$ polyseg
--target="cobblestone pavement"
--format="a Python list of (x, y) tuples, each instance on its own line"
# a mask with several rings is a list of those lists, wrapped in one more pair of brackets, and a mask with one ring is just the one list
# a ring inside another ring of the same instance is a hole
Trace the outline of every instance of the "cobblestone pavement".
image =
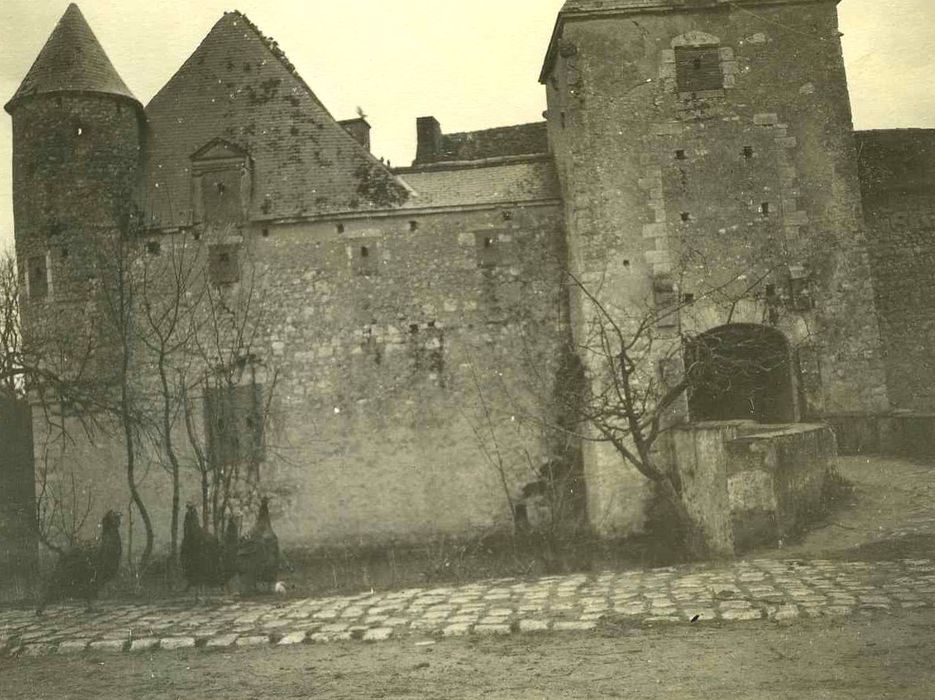
[(41, 618), (26, 610), (0, 611), (0, 649), (1, 653), (36, 655), (93, 651), (132, 652), (196, 647), (210, 649), (263, 645), (291, 645), (353, 639), (377, 641), (406, 636), (416, 642), (434, 637), (590, 630), (603, 619), (634, 624), (790, 620), (803, 616), (840, 616), (860, 612), (891, 612), (935, 605), (935, 561), (923, 560), (866, 563), (856, 562), (755, 560), (714, 567), (692, 567), (540, 578), (532, 581), (505, 579), (451, 587), (297, 600), (230, 601), (215, 603), (105, 604), (90, 614), (75, 606), (52, 608)]

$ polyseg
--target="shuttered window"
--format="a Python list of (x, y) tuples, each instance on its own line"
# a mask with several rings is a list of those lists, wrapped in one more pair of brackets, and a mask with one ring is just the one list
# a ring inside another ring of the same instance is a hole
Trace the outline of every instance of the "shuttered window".
[(209, 246), (208, 256), (209, 260), (209, 276), (212, 283), (219, 286), (233, 284), (240, 280), (239, 250), (238, 244), (215, 244)]
[(675, 48), (676, 60), (676, 74), (678, 91), (682, 93), (693, 93), (723, 89), (723, 75), (721, 71), (719, 49), (716, 45), (705, 47), (679, 47)]
[(263, 420), (263, 387), (259, 384), (252, 383), (246, 385), (220, 386), (206, 391), (204, 406), (209, 458), (214, 466), (220, 466), (242, 462), (255, 463), (262, 461), (264, 457)]

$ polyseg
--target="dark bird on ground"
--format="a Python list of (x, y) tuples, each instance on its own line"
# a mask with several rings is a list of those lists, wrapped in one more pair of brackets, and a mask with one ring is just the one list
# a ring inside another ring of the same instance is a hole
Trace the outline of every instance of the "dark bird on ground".
[(255, 525), (249, 535), (240, 539), (237, 560), (237, 568), (247, 589), (251, 591), (256, 591), (259, 583), (273, 591), (276, 584), (281, 562), (278, 539), (272, 528), (269, 511), (269, 499), (263, 496)]
[(236, 573), (238, 542), (237, 527), (231, 519), (226, 527), (223, 540), (219, 541), (216, 536), (205, 531), (200, 522), (198, 511), (194, 505), (188, 505), (183, 526), (183, 538), (180, 551), (180, 561), (183, 574), (186, 581), (186, 591), (194, 587), (203, 593), (206, 587), (224, 587)]
[(59, 558), (50, 578), (44, 587), (36, 613), (40, 615), (49, 604), (72, 598), (86, 600), (88, 611), (104, 585), (115, 577), (119, 569), (122, 552), (122, 546), (119, 529), (122, 515), (114, 511), (109, 511), (103, 518), (100, 526), (101, 532), (97, 543), (77, 544), (66, 550), (61, 551)]

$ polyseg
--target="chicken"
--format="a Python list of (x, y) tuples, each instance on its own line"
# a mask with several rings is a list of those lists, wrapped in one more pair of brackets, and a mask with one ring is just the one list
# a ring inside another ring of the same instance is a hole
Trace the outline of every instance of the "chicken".
[(95, 544), (78, 544), (67, 550), (61, 551), (57, 564), (43, 590), (36, 613), (40, 615), (49, 604), (71, 598), (85, 599), (88, 611), (104, 585), (115, 577), (118, 571), (122, 554), (122, 546), (119, 529), (122, 515), (114, 511), (110, 511), (102, 518), (99, 541)]
[(186, 591), (193, 587), (202, 591), (207, 587), (224, 587), (236, 573), (238, 541), (236, 525), (229, 520), (222, 542), (202, 528), (196, 507), (190, 504), (187, 509), (183, 527), (183, 537), (180, 553), (181, 568), (187, 584)]
[(269, 511), (269, 499), (263, 496), (254, 528), (248, 536), (241, 538), (237, 558), (237, 568), (247, 589), (254, 592), (260, 584), (274, 591), (281, 562), (278, 539), (272, 528)]

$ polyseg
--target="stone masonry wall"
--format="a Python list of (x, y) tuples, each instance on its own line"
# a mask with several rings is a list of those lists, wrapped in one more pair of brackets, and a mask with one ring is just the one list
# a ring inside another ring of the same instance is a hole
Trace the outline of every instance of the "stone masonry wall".
[(935, 277), (932, 272), (935, 261), (935, 131), (916, 129), (862, 132), (857, 134), (860, 156), (861, 178), (877, 304), (886, 351), (887, 380), (891, 399), (895, 407), (927, 411), (935, 410), (935, 360), (931, 351), (935, 344)]
[[(264, 359), (261, 380), (268, 390), (276, 376), (259, 490), (272, 496), (273, 524), (285, 546), (370, 544), (492, 532), (512, 528), (510, 500), (518, 501), (525, 485), (538, 480), (537, 471), (553, 452), (551, 444), (524, 414), (552, 423), (550, 399), (567, 327), (561, 286), (562, 222), (557, 206), (541, 206), (425, 214), (410, 211), (391, 217), (254, 227), (243, 231), (241, 254), (255, 279), (254, 297), (260, 323), (256, 349)], [(88, 527), (108, 508), (127, 504), (123, 454), (117, 437), (99, 434), (60, 455), (55, 443), (47, 451), (63, 473), (78, 463), (95, 505)], [(169, 480), (152, 447), (147, 445), (139, 467), (143, 495), (153, 517), (159, 546), (168, 541), (171, 494)], [(185, 468), (181, 502), (200, 503), (197, 479), (190, 468)], [(190, 447), (181, 425), (175, 437), (185, 464), (190, 463)], [(161, 250), (168, 252), (171, 234), (165, 234)]]
[[(851, 119), (834, 2), (758, 5), (755, 12), (736, 10), (721, 4), (676, 12), (568, 17), (558, 41), (555, 61), (546, 77), (550, 136), (563, 189), (572, 269), (608, 303), (621, 310), (652, 309), (658, 301), (653, 287), (667, 277), (684, 303), (689, 293), (697, 299), (679, 321), (683, 331), (697, 333), (728, 322), (772, 323), (787, 336), (801, 366), (802, 415), (846, 409), (876, 410), (887, 406), (883, 364), (864, 237)], [(637, 513), (645, 493), (612, 451), (585, 464), (589, 483), (618, 481), (604, 499), (615, 502), (611, 528), (626, 531), (641, 527)], [(699, 93), (680, 93), (676, 79), (676, 48), (716, 46), (723, 88)], [(580, 338), (587, 318), (584, 304), (572, 299), (573, 328)]]

